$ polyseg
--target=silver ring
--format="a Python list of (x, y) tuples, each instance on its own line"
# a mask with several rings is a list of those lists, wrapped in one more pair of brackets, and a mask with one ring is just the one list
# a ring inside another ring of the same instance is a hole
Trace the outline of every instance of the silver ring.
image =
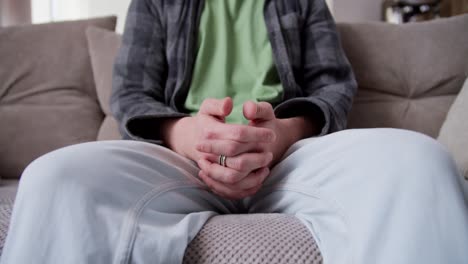
[(226, 163), (227, 157), (224, 155), (220, 155), (218, 161), (219, 165), (224, 166), (222, 167), (227, 167)]

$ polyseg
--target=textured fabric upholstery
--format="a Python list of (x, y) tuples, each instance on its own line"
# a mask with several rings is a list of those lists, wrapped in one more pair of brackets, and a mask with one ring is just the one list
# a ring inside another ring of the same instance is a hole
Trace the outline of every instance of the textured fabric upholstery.
[(340, 24), (339, 29), (345, 51), (349, 58), (355, 72), (359, 86), (359, 90), (349, 118), (349, 127), (353, 128), (376, 127), (391, 127), (408, 129), (418, 131), (433, 137), (437, 137), (440, 128), (453, 101), (460, 90), (468, 74), (468, 34), (466, 34), (466, 25), (468, 25), (468, 15), (446, 19), (442, 19), (431, 22), (400, 25), (394, 25), (382, 23)]
[(468, 79), (467, 79), (460, 93), (452, 106), (442, 127), (440, 133), (438, 140), (444, 144), (450, 151), (453, 155), (465, 178), (468, 180)]
[(254, 215), (240, 215), (216, 216), (210, 219), (188, 247), (184, 259), (184, 264), (203, 264), (207, 263), (228, 264), (244, 263), (255, 264), (284, 264), (288, 263), (295, 264), (318, 264), (322, 263), (322, 257), (313, 237), (304, 225), (296, 217), (280, 214), (258, 214)]
[(8, 233), (8, 229), (14, 201), (17, 189), (17, 183), (11, 183), (9, 184), (3, 184), (0, 188), (0, 257), (3, 250), (4, 245), (6, 237)]
[(89, 52), (91, 57), (92, 67), (96, 89), (100, 105), (106, 117), (100, 128), (98, 135), (97, 140), (108, 140), (121, 139), (120, 133), (118, 131), (118, 123), (112, 116), (109, 103), (112, 89), (112, 77), (114, 61), (121, 42), (121, 36), (111, 31), (93, 27), (88, 29), (86, 33), (89, 45)]
[(116, 17), (110, 17), (90, 20), (4, 28), (0, 28), (0, 119), (2, 123), (0, 131), (0, 171), (4, 178), (18, 178), (26, 166), (34, 159), (48, 152), (65, 146), (82, 142), (95, 140), (104, 115), (98, 105), (85, 34), (85, 29), (89, 26), (96, 26), (111, 30), (115, 27)]

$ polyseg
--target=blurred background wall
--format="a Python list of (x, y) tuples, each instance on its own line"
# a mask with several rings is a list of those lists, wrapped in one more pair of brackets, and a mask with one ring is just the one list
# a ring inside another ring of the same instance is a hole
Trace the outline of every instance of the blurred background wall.
[[(40, 23), (63, 20), (77, 19), (115, 14), (119, 17), (117, 31), (122, 32), (123, 28), (126, 11), (131, 0), (0, 0), (0, 26), (5, 26), (31, 23)], [(381, 21), (382, 17), (382, 4), (383, 0), (326, 0), (336, 19), (339, 22)], [(468, 0), (442, 0), (442, 14), (446, 16), (468, 12)]]
[[(55, 21), (71, 19), (76, 19), (88, 17), (102, 16), (116, 14), (119, 18), (117, 27), (117, 31), (122, 32), (124, 27), (124, 22), (128, 6), (131, 0), (0, 0), (0, 1), (31, 1), (32, 11), (31, 15), (33, 23), (42, 23), (51, 21)], [(334, 0), (326, 0), (332, 8)]]
[(333, 0), (333, 11), (335, 18), (339, 22), (351, 22), (374, 21), (380, 21), (382, 17), (382, 6), (383, 0)]
[[(67, 20), (109, 15), (116, 14), (119, 18), (117, 31), (122, 32), (127, 9), (131, 0), (0, 0), (0, 26), (6, 26), (33, 23), (44, 23), (54, 21)], [(332, 10), (333, 0), (326, 0)]]
[(31, 0), (32, 8), (32, 21), (35, 23), (42, 23), (52, 21), (68, 20), (110, 15), (117, 15), (119, 19), (117, 28), (119, 32), (123, 31), (123, 26), (126, 13), (130, 0)]
[(5, 26), (23, 24), (27, 24), (31, 23), (31, 4), (30, 0), (0, 0), (0, 25)]

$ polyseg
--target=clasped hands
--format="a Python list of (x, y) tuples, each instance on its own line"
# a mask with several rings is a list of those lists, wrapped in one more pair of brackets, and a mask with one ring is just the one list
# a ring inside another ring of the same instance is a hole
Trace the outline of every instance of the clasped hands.
[[(290, 146), (302, 137), (300, 124), (304, 122), (304, 118), (277, 119), (271, 105), (266, 102), (255, 103), (248, 100), (243, 106), (243, 115), (249, 121), (248, 125), (229, 124), (225, 123), (225, 118), (232, 112), (233, 103), (231, 98), (219, 99), (207, 99), (203, 102), (197, 115), (167, 122), (163, 126), (163, 137), (171, 149), (184, 156), (197, 162), (200, 169), (199, 176), (214, 193), (222, 197), (230, 199), (241, 199), (252, 195), (259, 191), (263, 183), (269, 175), (271, 167), (276, 164)], [(226, 155), (226, 166), (219, 165), (219, 155)]]

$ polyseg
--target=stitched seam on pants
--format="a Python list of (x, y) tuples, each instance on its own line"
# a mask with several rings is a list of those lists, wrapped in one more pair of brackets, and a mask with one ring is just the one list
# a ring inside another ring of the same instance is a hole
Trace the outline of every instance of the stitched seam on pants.
[(118, 263), (123, 264), (129, 263), (132, 249), (136, 236), (137, 220), (148, 203), (162, 194), (175, 189), (192, 188), (196, 187), (202, 189), (207, 189), (204, 186), (190, 182), (184, 181), (176, 181), (167, 183), (157, 187), (148, 192), (130, 208), (124, 220), (124, 222), (116, 252), (114, 256), (114, 260), (113, 263), (118, 264)]
[[(277, 191), (290, 191), (298, 193), (320, 200), (324, 201), (329, 204), (330, 204), (333, 209), (337, 211), (337, 214), (341, 217), (343, 221), (346, 226), (350, 226), (348, 220), (344, 211), (336, 200), (332, 199), (318, 191), (311, 191), (299, 183), (288, 183), (281, 182), (277, 183), (271, 184), (264, 186), (259, 193), (267, 192), (269, 193)], [(352, 248), (353, 246), (350, 240), (350, 235), (347, 229), (345, 229), (345, 235), (347, 239), (348, 253), (350, 263), (354, 263), (353, 255), (352, 254), (353, 250)], [(314, 231), (317, 232), (317, 230)]]

